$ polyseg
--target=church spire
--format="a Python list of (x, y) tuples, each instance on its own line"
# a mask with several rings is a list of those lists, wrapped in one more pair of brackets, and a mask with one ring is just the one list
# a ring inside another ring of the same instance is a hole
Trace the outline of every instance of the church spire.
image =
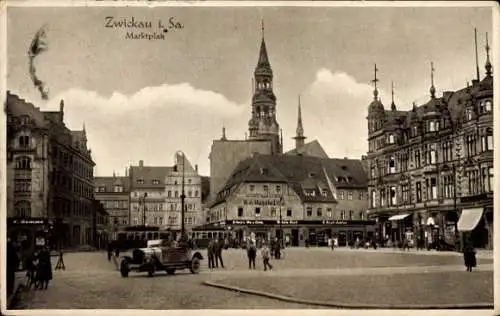
[(305, 141), (306, 137), (304, 135), (304, 131), (302, 123), (301, 106), (300, 96), (299, 94), (298, 101), (298, 118), (297, 122), (296, 135), (293, 139), (295, 139), (295, 143), (296, 150), (298, 150), (302, 147), (304, 146)]
[(392, 99), (391, 105), (391, 109), (392, 111), (396, 111), (397, 108), (396, 107), (394, 100), (394, 83), (392, 80), (391, 85), (391, 101)]
[(271, 66), (269, 60), (265, 41), (264, 34), (264, 22), (262, 19), (261, 24), (262, 33), (261, 36), (261, 45), (259, 55), (258, 64), (257, 62), (256, 72), (260, 69), (271, 70)]
[(435, 99), (435, 94), (436, 90), (434, 84), (434, 70), (435, 72), (434, 66), (432, 60), (431, 62), (431, 86), (430, 90), (431, 98)]
[(485, 45), (486, 53), (486, 58), (487, 56), (485, 67), (486, 70), (486, 74), (488, 77), (492, 75), (492, 65), (490, 61), (489, 51), (490, 49), (488, 42), (488, 34), (486, 31), (486, 47)]
[(374, 84), (374, 90), (373, 92), (374, 96), (374, 100), (378, 100), (378, 96), (377, 83), (379, 80), (377, 79), (377, 75), (378, 69), (375, 63), (374, 70), (374, 79), (372, 81)]

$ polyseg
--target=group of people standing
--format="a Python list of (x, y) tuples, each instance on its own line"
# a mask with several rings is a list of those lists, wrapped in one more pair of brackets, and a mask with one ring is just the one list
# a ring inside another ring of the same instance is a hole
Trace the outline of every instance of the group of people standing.
[(270, 263), (271, 256), (277, 259), (281, 259), (281, 246), (280, 242), (277, 238), (273, 240), (269, 243), (270, 247), (266, 241), (258, 240), (254, 240), (250, 238), (247, 241), (247, 247), (246, 245), (249, 269), (256, 269), (256, 265), (257, 249), (260, 245), (261, 256), (262, 258), (264, 271), (271, 270), (274, 268)]
[(22, 266), (26, 271), (26, 275), (29, 279), (28, 287), (35, 286), (35, 289), (47, 289), (49, 284), (53, 277), (52, 271), (51, 256), (49, 247), (45, 246), (37, 246), (29, 253), (22, 258), (18, 254), (15, 243), (8, 239), (7, 246), (7, 295), (9, 296), (13, 294), (14, 290), (15, 276), (16, 272), (20, 270), (20, 262), (22, 261)]
[(224, 248), (224, 243), (225, 245), (224, 239), (220, 238), (219, 239), (215, 238), (211, 240), (210, 241), (207, 248), (208, 264), (210, 270), (214, 269), (219, 267), (219, 261), (221, 266), (224, 269), (224, 265), (222, 257), (222, 251)]

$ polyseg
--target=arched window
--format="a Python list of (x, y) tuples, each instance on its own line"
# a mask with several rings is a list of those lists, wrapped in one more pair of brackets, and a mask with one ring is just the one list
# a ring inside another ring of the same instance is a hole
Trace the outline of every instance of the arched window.
[(16, 163), (15, 165), (16, 169), (31, 170), (31, 160), (30, 158), (26, 156), (24, 156), (16, 158)]
[(15, 204), (15, 211), (16, 217), (20, 217), (24, 218), (32, 216), (31, 215), (31, 205), (29, 201), (23, 200), (24, 201), (20, 201)]

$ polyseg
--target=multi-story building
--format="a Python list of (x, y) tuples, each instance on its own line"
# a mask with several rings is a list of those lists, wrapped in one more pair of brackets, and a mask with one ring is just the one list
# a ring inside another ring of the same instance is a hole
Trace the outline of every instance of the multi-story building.
[(103, 204), (97, 200), (93, 200), (94, 208), (94, 221), (93, 225), (94, 231), (94, 246), (99, 249), (103, 249), (107, 247), (108, 241), (110, 238), (110, 220), (108, 212), (105, 209)]
[(145, 166), (141, 159), (138, 166), (130, 166), (129, 170), (130, 192), (130, 217), (129, 221), (130, 225), (135, 226), (141, 225), (162, 227), (166, 225), (164, 220), (165, 208), (165, 190), (166, 184), (165, 182), (167, 175), (173, 171), (173, 167), (151, 166)]
[(180, 154), (176, 154), (176, 160), (174, 166), (160, 167), (162, 166), (145, 166), (142, 160), (139, 162), (139, 166), (131, 166), (129, 170), (130, 192), (130, 206), (131, 226), (144, 225), (158, 227), (159, 230), (181, 231), (181, 199), (183, 184), (184, 186), (185, 202), (184, 217), (184, 227), (188, 231), (195, 225), (199, 224), (203, 221), (202, 194), (202, 179), (199, 175), (197, 166), (193, 167), (187, 158)]
[(122, 230), (129, 225), (130, 207), (130, 180), (128, 175), (122, 176), (118, 176), (114, 173), (112, 177), (95, 177), (94, 181), (95, 189), (94, 193), (95, 199), (101, 203), (109, 216), (109, 224), (112, 231), (115, 232)]
[(306, 240), (311, 244), (324, 244), (329, 236), (337, 235), (342, 246), (348, 241), (358, 238), (369, 237), (374, 233), (374, 221), (367, 221), (367, 178), (359, 160), (345, 159), (326, 159), (312, 156), (290, 155), (256, 155), (241, 162), (234, 171), (223, 189), (218, 193), (217, 198), (210, 208), (209, 223), (205, 228), (225, 226), (232, 234), (233, 238), (243, 240), (253, 232), (256, 237), (267, 238), (279, 237), (282, 228), (284, 240), (288, 240), (292, 246), (300, 246), (305, 244)]
[(477, 247), (492, 248), (493, 224), (493, 83), (492, 68), (487, 47), (486, 76), (480, 81), (478, 69), (477, 79), (465, 88), (455, 91), (445, 91), (441, 97), (436, 97), (433, 76), (433, 66), (431, 70), (431, 84), (429, 101), (419, 107), (415, 103), (410, 111), (399, 111), (393, 101), (389, 110), (385, 109), (379, 98), (375, 80), (374, 99), (368, 107), (368, 136), (369, 148), (367, 159), (370, 168), (369, 175), (370, 215), (379, 223), (380, 236), (399, 241), (406, 237), (414, 237), (428, 244), (440, 239), (452, 245), (458, 245), (460, 238), (459, 230), (468, 232)]
[(185, 155), (181, 154), (176, 154), (176, 161), (170, 173), (168, 173), (165, 179), (165, 208), (164, 222), (168, 229), (175, 231), (181, 231), (181, 197), (184, 185), (184, 226), (186, 231), (190, 231), (193, 226), (200, 225), (203, 220), (202, 195), (202, 187), (201, 185), (202, 179), (198, 172), (197, 166), (193, 167)]
[(50, 244), (58, 243), (62, 246), (74, 246), (92, 243), (92, 231), (93, 169), (95, 164), (92, 159), (90, 150), (87, 146), (85, 127), (80, 131), (70, 131), (64, 123), (64, 103), (61, 99), (59, 111), (43, 111), (8, 91), (6, 104), (7, 122), (7, 208), (9, 237), (21, 241), (28, 247), (33, 246), (36, 235), (46, 235), (50, 227)]

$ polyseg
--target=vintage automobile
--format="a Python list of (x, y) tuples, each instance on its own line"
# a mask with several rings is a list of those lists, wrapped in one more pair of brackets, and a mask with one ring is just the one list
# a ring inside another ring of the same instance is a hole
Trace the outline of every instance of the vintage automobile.
[(174, 274), (176, 270), (189, 269), (191, 273), (195, 274), (199, 272), (200, 268), (200, 261), (204, 259), (200, 252), (193, 252), (187, 243), (179, 243), (167, 240), (149, 240), (146, 248), (140, 248), (133, 250), (132, 257), (128, 256), (122, 256), (122, 260), (120, 264), (121, 277), (128, 277), (130, 271), (144, 272), (148, 272), (148, 276), (152, 277), (156, 271), (163, 270), (170, 274)]

